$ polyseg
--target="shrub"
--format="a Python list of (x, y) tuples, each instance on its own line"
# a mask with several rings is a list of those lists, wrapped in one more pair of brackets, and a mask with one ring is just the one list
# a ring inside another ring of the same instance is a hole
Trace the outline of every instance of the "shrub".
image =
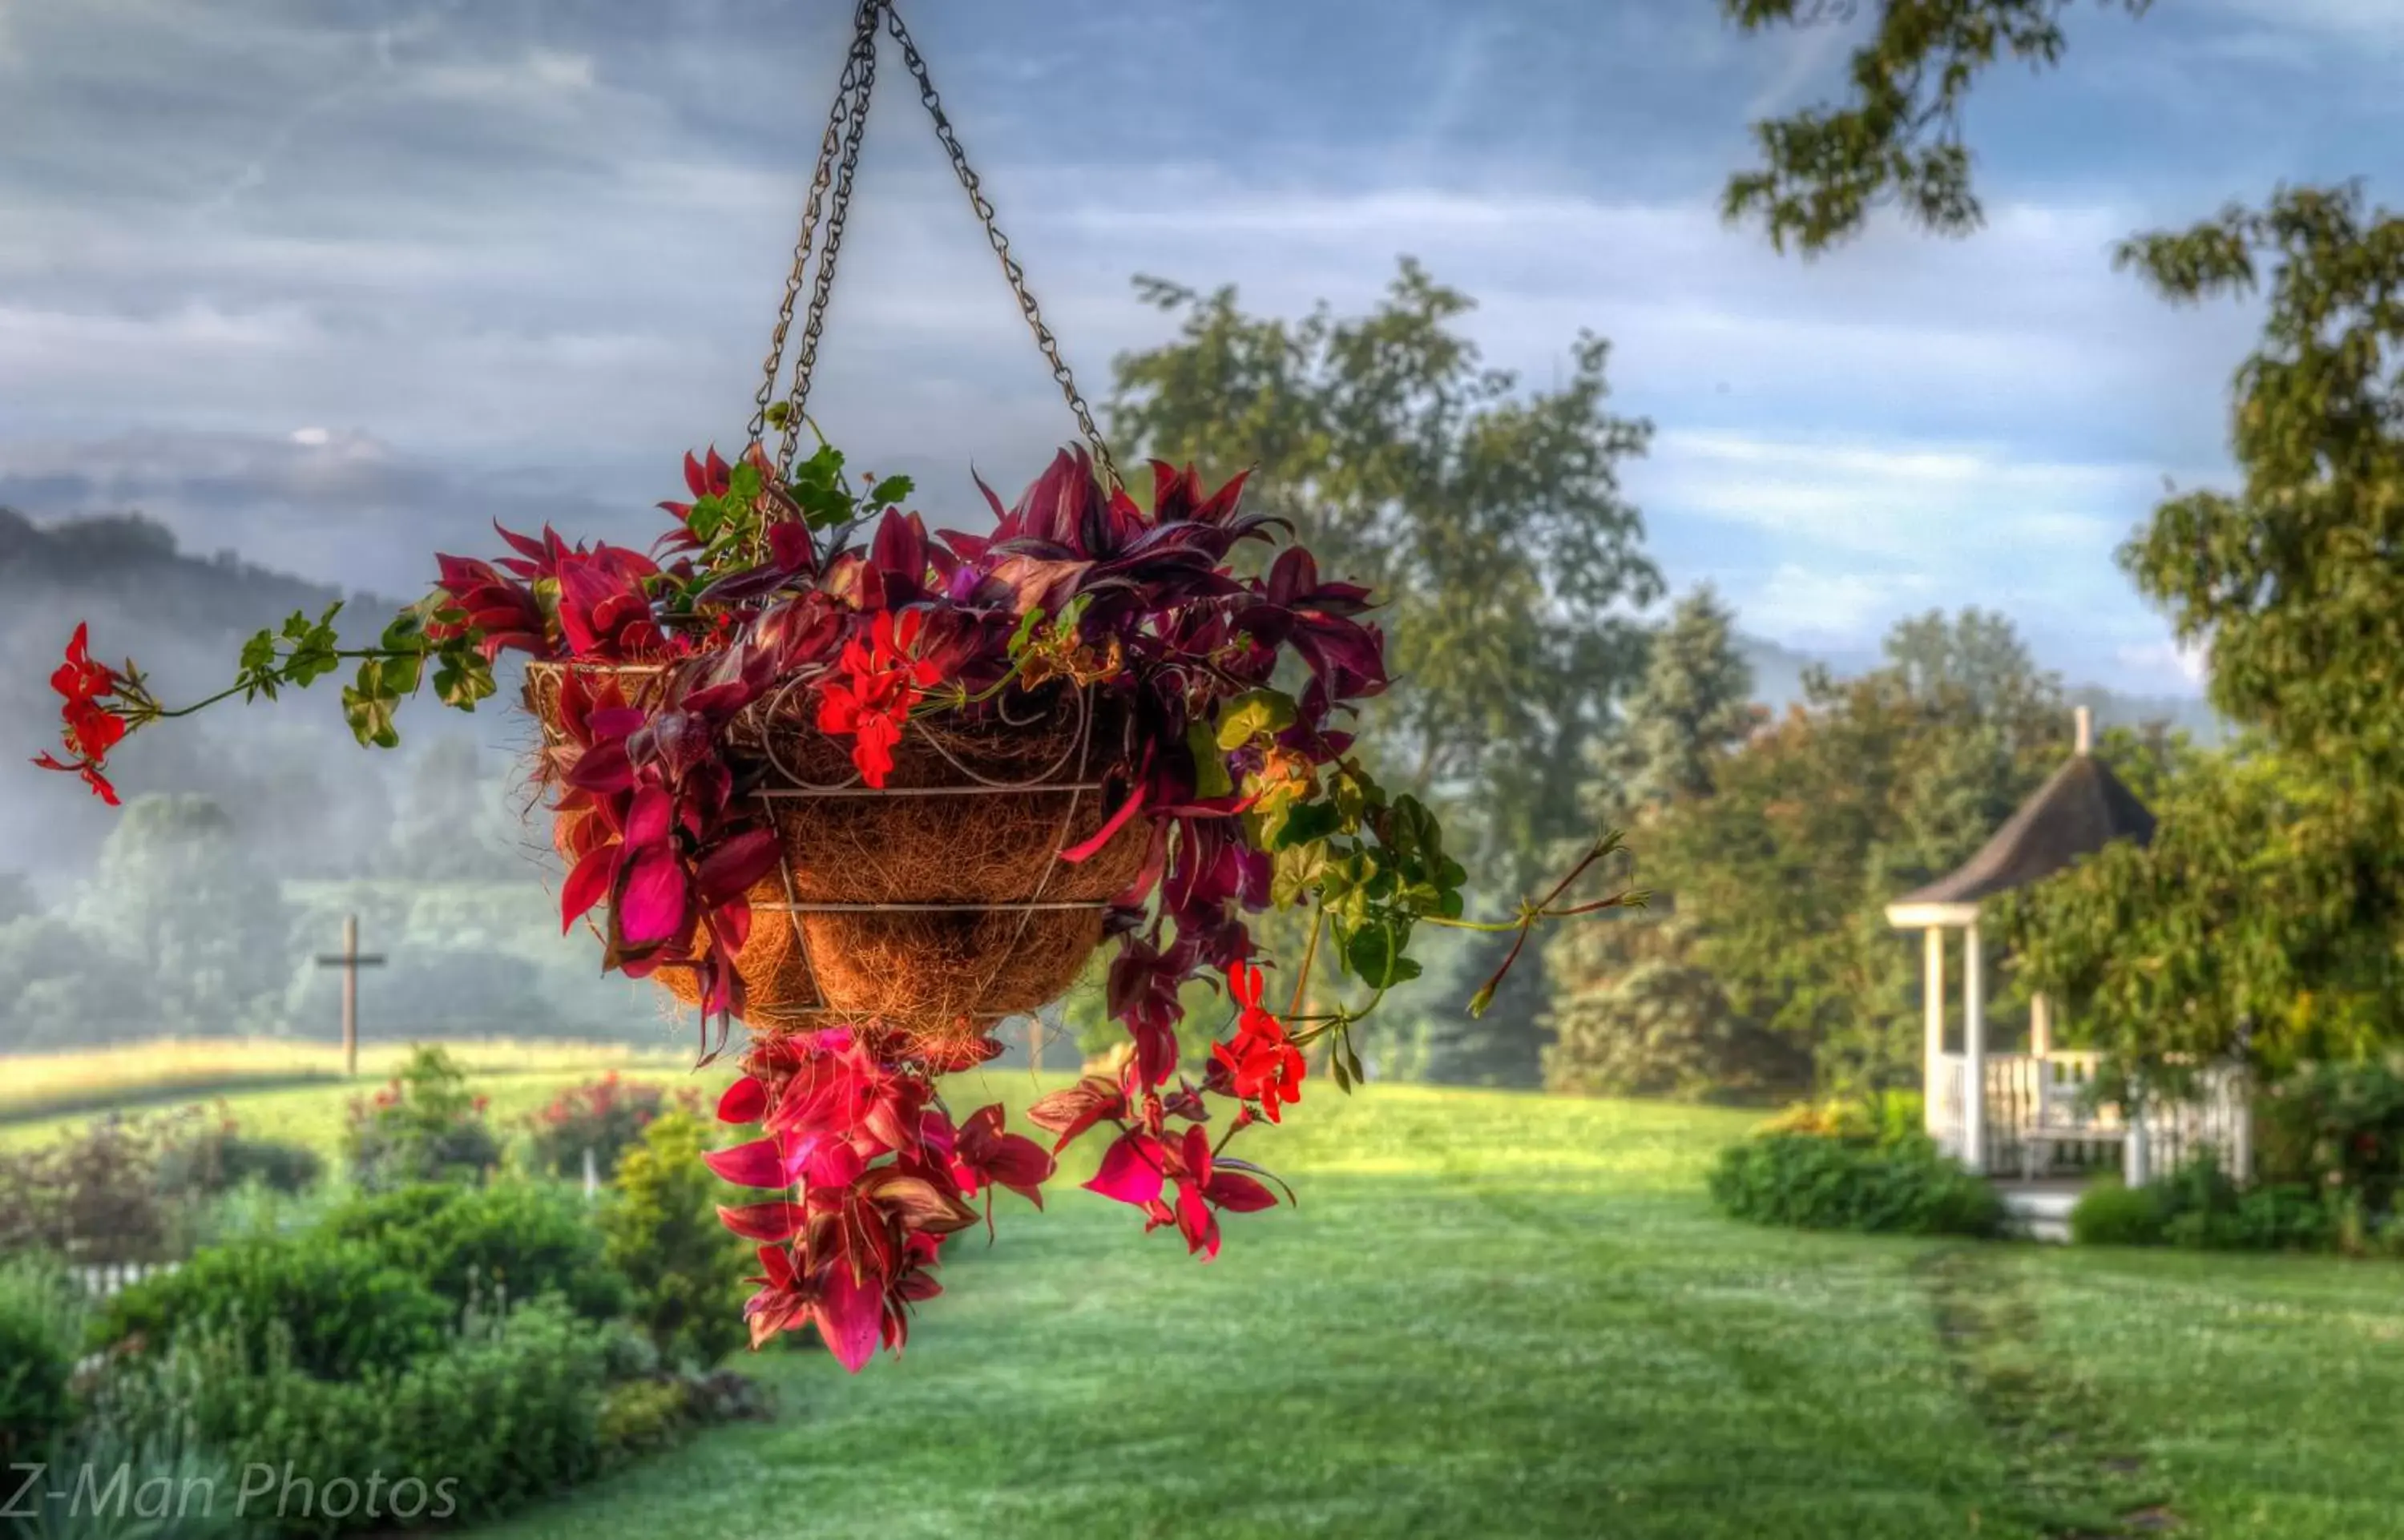
[(2214, 1153), (2207, 1149), (2166, 1177), (2155, 1190), (2164, 1216), (2164, 1239), (2173, 1245), (2198, 1250), (2327, 1251), (2337, 1248), (2341, 1231), (2341, 1205), (2313, 1188), (2291, 1183), (2268, 1183), (2242, 1189), (2222, 1168)]
[(1795, 1134), (1869, 1141), (1895, 1147), (1922, 1139), (1924, 1099), (1921, 1092), (1890, 1090), (1795, 1104), (1765, 1122), (1755, 1132), (1761, 1134)]
[(354, 1180), (363, 1190), (380, 1191), (422, 1182), (481, 1183), (499, 1159), (499, 1144), (484, 1118), (485, 1099), (468, 1091), (465, 1072), (440, 1046), (418, 1046), (400, 1074), (373, 1097), (352, 1101), (344, 1149)]
[[(564, 1179), (581, 1176), (585, 1152), (592, 1151), (598, 1170), (605, 1174), (615, 1170), (624, 1153), (640, 1140), (643, 1130), (671, 1106), (667, 1090), (656, 1085), (625, 1081), (614, 1071), (595, 1082), (567, 1089), (529, 1118), (534, 1168)], [(685, 1111), (698, 1111), (698, 1094), (688, 1088), (676, 1095), (673, 1104)]]
[(355, 1199), (330, 1212), (323, 1227), (333, 1238), (368, 1244), (381, 1258), (409, 1274), (457, 1307), (496, 1296), (525, 1301), (554, 1291), (587, 1320), (608, 1320), (623, 1313), (631, 1301), (626, 1281), (604, 1256), (604, 1243), (581, 1199), (562, 1188), (509, 1181), (478, 1190), (426, 1183)]
[(2270, 1085), (2256, 1100), (2260, 1174), (2269, 1182), (2300, 1184), (2357, 1204), (2366, 1214), (2377, 1219), (2396, 1211), (2399, 1186), (2404, 1186), (2404, 1073), (2393, 1060), (2305, 1067)]
[(369, 1244), (305, 1232), (299, 1236), (254, 1238), (202, 1251), (176, 1271), (150, 1277), (115, 1295), (103, 1307), (91, 1337), (99, 1348), (138, 1342), (161, 1350), (196, 1332), (223, 1333), (247, 1351), (249, 1363), (264, 1362), (273, 1335), (288, 1332), (290, 1364), (300, 1372), (328, 1379), (352, 1379), (375, 1368), (391, 1368), (440, 1346), (456, 1309), (414, 1277), (386, 1261)]
[(775, 1407), (773, 1394), (764, 1384), (737, 1370), (723, 1368), (706, 1373), (683, 1375), (688, 1408), (694, 1421), (706, 1425), (739, 1420), (766, 1421), (773, 1419)]
[(688, 1426), (691, 1413), (689, 1391), (682, 1379), (670, 1377), (633, 1380), (610, 1387), (604, 1398), (599, 1414), (598, 1434), (604, 1463), (613, 1466), (674, 1445)]
[[(430, 1520), (477, 1522), (558, 1491), (599, 1469), (603, 1355), (592, 1331), (556, 1300), (540, 1300), (498, 1316), (470, 1312), (460, 1331), (441, 1347), (398, 1368), (379, 1368), (350, 1383), (312, 1378), (276, 1351), (256, 1364), (239, 1340), (203, 1333), (184, 1339), (172, 1358), (120, 1378), (110, 1393), (149, 1427), (182, 1421), (247, 1474), (272, 1470), (275, 1479), (265, 1494), (251, 1491), (254, 1514), (291, 1535), (324, 1537), (349, 1531), (388, 1531)], [(424, 1484), (405, 1498), (393, 1487), (381, 1506), (359, 1500), (378, 1475), (416, 1478)], [(331, 1511), (336, 1485), (345, 1485), (341, 1512)]]
[(2115, 1180), (2090, 1187), (2070, 1217), (2074, 1238), (2082, 1243), (2136, 1245), (2163, 1244), (2202, 1250), (2375, 1252), (2383, 1248), (2383, 1225), (2364, 1215), (2357, 1202), (2295, 1183), (2266, 1183), (2241, 1188), (2208, 1148), (2150, 1187), (2131, 1191)]
[(1988, 1184), (1921, 1140), (1889, 1144), (1792, 1133), (1770, 1133), (1726, 1149), (1709, 1179), (1710, 1193), (1722, 1210), (1736, 1218), (1803, 1228), (1914, 1234), (1992, 1235), (2002, 1221), (2001, 1200)]
[(175, 1213), (156, 1187), (161, 1124), (136, 1118), (111, 1116), (95, 1121), (68, 1138), (16, 1153), (0, 1152), (0, 1256), (41, 1251), (77, 1260), (121, 1262), (161, 1260), (176, 1250)]
[(2166, 1217), (2158, 1192), (2150, 1188), (2129, 1188), (2117, 1178), (2098, 1181), (2084, 1191), (2069, 1215), (2069, 1226), (2074, 1241), (2083, 1245), (2145, 1246), (2160, 1244), (2164, 1239)]
[(53, 1271), (26, 1261), (0, 1270), (0, 1473), (18, 1463), (37, 1463), (49, 1458), (59, 1436), (68, 1428), (74, 1411), (69, 1388), (77, 1354), (68, 1284)]
[(745, 1244), (728, 1234), (715, 1212), (724, 1190), (701, 1161), (705, 1126), (692, 1113), (678, 1111), (656, 1120), (622, 1159), (602, 1221), (607, 1256), (633, 1281), (635, 1314), (668, 1362), (708, 1367), (746, 1342), (748, 1334), (740, 1310), (754, 1259)]
[(324, 1162), (316, 1152), (303, 1145), (244, 1137), (232, 1118), (225, 1117), (209, 1126), (163, 1141), (157, 1158), (156, 1185), (162, 1194), (184, 1197), (213, 1197), (256, 1183), (277, 1193), (297, 1194), (314, 1186), (324, 1175)]

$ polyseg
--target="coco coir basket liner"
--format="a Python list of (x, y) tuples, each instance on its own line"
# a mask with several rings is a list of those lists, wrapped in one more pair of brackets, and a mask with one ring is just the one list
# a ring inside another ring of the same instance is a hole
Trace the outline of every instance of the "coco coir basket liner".
[[(1057, 687), (1027, 711), (976, 721), (951, 716), (909, 724), (883, 789), (863, 786), (846, 746), (815, 729), (806, 692), (790, 684), (735, 724), (728, 738), (738, 775), (781, 837), (781, 866), (750, 891), (750, 935), (734, 960), (748, 997), (742, 1017), (756, 1034), (848, 1022), (917, 1058), (947, 1065), (984, 1058), (986, 1031), (1003, 1015), (1034, 1010), (1065, 993), (1100, 943), (1107, 906), (1139, 873), (1150, 833), (1145, 819), (1131, 819), (1088, 861), (1070, 864), (1058, 854), (1097, 835), (1127, 789), (1104, 783), (1120, 756), (1123, 725), (1084, 693)], [(559, 743), (558, 688), (569, 666), (612, 674), (628, 700), (641, 703), (664, 686), (658, 666), (532, 664), (525, 696), (549, 742)], [(691, 969), (667, 966), (652, 976), (683, 1003), (698, 1006), (700, 992)], [(562, 844), (582, 813), (561, 817)]]

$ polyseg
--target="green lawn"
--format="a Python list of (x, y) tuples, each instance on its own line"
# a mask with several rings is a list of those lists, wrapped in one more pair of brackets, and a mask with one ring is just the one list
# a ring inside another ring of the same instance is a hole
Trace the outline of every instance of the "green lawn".
[[(1048, 1215), (1012, 1207), (992, 1251), (972, 1232), (945, 1268), (952, 1292), (922, 1308), (909, 1355), (850, 1379), (818, 1352), (763, 1355), (752, 1367), (780, 1389), (780, 1421), (729, 1428), (489, 1533), (497, 1540), (623, 1540), (774, 1533), (830, 1536), (1639, 1536), (1810, 1540), (2109, 1534), (2129, 1515), (2192, 1535), (2362, 1540), (2404, 1534), (2404, 1475), (2394, 1423), (2404, 1408), (2404, 1271), (2394, 1265), (1883, 1240), (1760, 1231), (1717, 1219), (1700, 1194), (1704, 1166), (1748, 1117), (1670, 1107), (1397, 1087), (1315, 1099), (1288, 1127), (1245, 1135), (1251, 1153), (1297, 1183), (1302, 1209), (1230, 1218), (1225, 1253), (1205, 1266), (1120, 1208), (1060, 1183)], [(339, 1097), (302, 1089), (242, 1099), (245, 1121), (318, 1138), (336, 1127)], [(1028, 1099), (1026, 1074), (964, 1076), (955, 1106)], [(532, 1105), (574, 1075), (527, 1075), (492, 1082), (496, 1106)]]

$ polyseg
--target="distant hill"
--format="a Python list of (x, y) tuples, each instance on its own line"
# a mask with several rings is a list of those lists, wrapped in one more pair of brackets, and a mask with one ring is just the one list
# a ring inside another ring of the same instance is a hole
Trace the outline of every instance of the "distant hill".
[[(2229, 727), (2201, 697), (2128, 695), (2097, 685), (2072, 683), (2065, 691), (2072, 702), (2091, 707), (2098, 731), (2114, 726), (2138, 728), (2159, 722), (2187, 734), (2198, 745), (2210, 746), (2228, 738)], [(1820, 661), (1770, 640), (1738, 634), (1737, 645), (1754, 671), (1755, 699), (1778, 713), (1803, 699), (1802, 677), (1805, 670)], [(1859, 668), (1831, 665), (1839, 679), (1861, 672)]]
[[(48, 890), (84, 868), (111, 826), (111, 814), (72, 779), (32, 769), (24, 760), (57, 744), (57, 702), (47, 681), (77, 623), (88, 623), (95, 656), (117, 665), (130, 658), (141, 666), (154, 693), (171, 704), (194, 700), (231, 683), (242, 640), (300, 609), (314, 616), (344, 597), (343, 636), (355, 645), (373, 637), (403, 601), (374, 595), (351, 595), (242, 561), (231, 551), (204, 558), (180, 551), (172, 531), (136, 513), (41, 523), (0, 507), (0, 868), (25, 872)], [(352, 875), (392, 821), (391, 757), (360, 750), (342, 722), (338, 680), (328, 678), (300, 695), (199, 718), (180, 731), (147, 733), (129, 744), (112, 776), (126, 794), (169, 790), (202, 791), (216, 797), (283, 875)]]

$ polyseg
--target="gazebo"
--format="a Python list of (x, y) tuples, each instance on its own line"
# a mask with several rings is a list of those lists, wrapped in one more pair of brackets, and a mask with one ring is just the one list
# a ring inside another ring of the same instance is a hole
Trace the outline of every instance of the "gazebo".
[[(1989, 1042), (1979, 917), (1983, 900), (2032, 884), (2120, 839), (2150, 843), (2154, 816), (2093, 751), (2091, 711), (2076, 707), (2075, 753), (1962, 867), (1890, 903), (1885, 912), (1892, 926), (1924, 933), (1924, 1113), (1928, 1133), (1975, 1172), (2016, 1163), (2032, 1181), (2066, 1147), (2090, 1152), (2118, 1143), (2130, 1183), (2141, 1184), (2148, 1175), (2148, 1132), (2142, 1115), (2129, 1122), (2080, 1106), (2079, 1087), (2096, 1072), (2095, 1055), (2055, 1052), (2051, 1002), (2041, 996), (2033, 1000), (2026, 1053), (1995, 1055)], [(2161, 1131), (2181, 1143), (2229, 1131), (2242, 1145), (2244, 1119), (2216, 1106), (2180, 1109)], [(1961, 1051), (1949, 1051), (1946, 998), (1947, 935), (1963, 932)], [(2210, 1101), (2224, 1102), (2230, 1089), (2224, 1076)]]

